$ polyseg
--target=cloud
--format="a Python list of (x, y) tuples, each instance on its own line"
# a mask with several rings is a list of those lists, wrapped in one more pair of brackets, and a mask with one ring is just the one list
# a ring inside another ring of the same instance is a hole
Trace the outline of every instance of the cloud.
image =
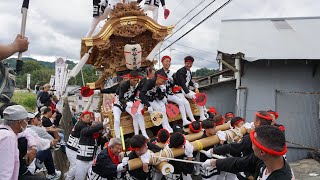
[[(80, 45), (81, 39), (86, 33), (89, 28), (92, 16), (92, 1), (67, 0), (43, 1), (30, 1), (27, 23), (27, 30), (26, 34), (30, 41), (30, 48), (23, 56), (39, 57), (43, 60), (51, 61), (57, 57), (67, 57), (75, 60), (79, 59)], [(172, 68), (177, 69), (183, 65), (183, 58), (189, 54), (194, 56), (196, 60), (192, 71), (202, 67), (213, 68), (217, 68), (216, 57), (215, 53), (218, 49), (219, 35), (219, 28), (221, 19), (255, 18), (303, 16), (315, 16), (319, 15), (318, 8), (320, 5), (320, 1), (308, 0), (250, 0), (233, 0), (232, 2), (198, 27), (180, 40), (169, 49), (160, 54), (161, 56), (167, 54), (172, 56)], [(0, 4), (0, 43), (10, 43), (20, 30), (21, 17), (20, 10), (22, 1), (1, 1)], [(168, 19), (164, 21), (162, 8), (160, 8), (159, 15), (159, 23), (163, 25), (174, 25), (187, 13), (194, 7), (203, 0), (188, 1), (184, 0), (166, 0), (166, 7), (170, 9), (171, 13)], [(226, 1), (227, 0), (216, 0), (215, 2), (168, 40), (172, 41), (170, 42), (165, 42), (163, 48), (165, 47), (185, 33)], [(189, 20), (189, 19), (212, 1), (204, 1), (195, 11), (191, 12), (189, 16), (181, 21), (175, 28), (176, 30)]]

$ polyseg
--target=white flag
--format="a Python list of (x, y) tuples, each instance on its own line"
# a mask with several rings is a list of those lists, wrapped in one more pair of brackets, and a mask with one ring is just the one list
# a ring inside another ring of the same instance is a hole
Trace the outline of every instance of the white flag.
[(49, 83), (52, 88), (54, 85), (55, 80), (55, 76), (53, 75), (51, 75), (50, 79), (50, 83)]
[(55, 63), (55, 86), (56, 94), (59, 98), (62, 94), (61, 89), (63, 77), (65, 69), (65, 62), (62, 58), (58, 58)]
[(27, 74), (27, 89), (30, 89), (30, 84), (31, 78), (31, 74)]

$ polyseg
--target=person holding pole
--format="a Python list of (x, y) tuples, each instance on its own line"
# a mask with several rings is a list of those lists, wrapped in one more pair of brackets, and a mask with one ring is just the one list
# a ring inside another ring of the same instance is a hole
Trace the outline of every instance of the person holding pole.
[(111, 138), (109, 142), (107, 143), (106, 148), (101, 151), (98, 155), (96, 160), (93, 162), (91, 171), (90, 169), (89, 172), (89, 179), (92, 180), (97, 180), (112, 179), (116, 178), (118, 173), (122, 174), (122, 172), (126, 171), (126, 166), (128, 161), (127, 157), (122, 159), (121, 163), (120, 160), (119, 155), (122, 150), (122, 143), (120, 139), (118, 138)]
[[(27, 14), (29, 6), (29, 0), (23, 0), (22, 8), (21, 9), (22, 17), (20, 33), (21, 34), (21, 38), (25, 38), (26, 22), (27, 18)], [(16, 63), (16, 71), (17, 73), (21, 72), (23, 64), (22, 57), (22, 52), (19, 52), (18, 57), (18, 59)]]
[(27, 37), (23, 37), (19, 34), (18, 34), (13, 42), (9, 44), (0, 44), (0, 60), (3, 60), (9, 57), (17, 52), (24, 52), (28, 50), (28, 46), (29, 44), (28, 39)]
[(248, 156), (240, 158), (241, 157), (233, 157), (222, 159), (210, 159), (206, 160), (203, 164), (204, 167), (216, 167), (220, 171), (225, 171), (234, 173), (251, 170), (249, 171), (255, 172), (254, 179), (263, 179), (270, 180), (275, 179), (288, 180), (295, 179), (291, 169), (289, 165), (286, 161), (283, 156), (287, 151), (287, 147), (284, 133), (278, 128), (274, 126), (268, 125), (264, 125), (256, 128), (250, 133), (250, 137), (252, 144), (252, 148), (254, 153)]

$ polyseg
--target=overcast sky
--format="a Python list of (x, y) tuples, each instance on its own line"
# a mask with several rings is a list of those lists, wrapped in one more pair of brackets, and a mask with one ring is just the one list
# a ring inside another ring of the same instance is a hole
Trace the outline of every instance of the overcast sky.
[[(30, 0), (27, 22), (26, 36), (29, 38), (30, 43), (29, 50), (22, 55), (45, 61), (53, 61), (58, 57), (65, 57), (77, 61), (80, 57), (80, 45), (81, 39), (88, 31), (92, 16), (92, 0)], [(319, 8), (320, 6), (320, 1), (312, 0), (233, 0), (232, 2), (179, 41), (160, 55), (171, 55), (172, 59), (172, 68), (177, 69), (183, 65), (183, 58), (189, 54), (194, 56), (196, 60), (192, 71), (202, 67), (213, 68), (217, 68), (216, 57), (217, 46), (219, 38), (219, 28), (221, 19), (237, 19), (258, 18), (281, 17), (297, 17), (320, 16)], [(20, 30), (21, 16), (20, 12), (22, 0), (0, 0), (0, 43), (8, 43), (12, 41)], [(166, 7), (170, 9), (171, 13), (167, 20), (163, 20), (163, 12), (161, 7), (159, 14), (159, 23), (163, 25), (175, 25), (182, 17), (203, 0), (166, 0)], [(221, 5), (228, 0), (217, 0), (192, 21), (170, 38), (169, 41), (174, 41)], [(208, 5), (213, 0), (205, 0), (202, 4), (176, 26), (175, 30), (177, 30), (195, 14)], [(163, 48), (171, 43), (165, 42)]]

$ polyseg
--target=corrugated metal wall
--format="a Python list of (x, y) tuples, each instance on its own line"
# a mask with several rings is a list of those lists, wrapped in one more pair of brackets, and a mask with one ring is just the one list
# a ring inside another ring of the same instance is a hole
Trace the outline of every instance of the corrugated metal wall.
[[(320, 94), (305, 94), (289, 92), (276, 92), (276, 110), (281, 113), (281, 120), (279, 117), (279, 123), (284, 125), (286, 128), (286, 138), (288, 141), (297, 143), (312, 147), (320, 147), (320, 137), (319, 126), (320, 122), (318, 114), (319, 106)], [(305, 158), (307, 155), (307, 151), (302, 149), (296, 149), (290, 148), (287, 154), (287, 158), (290, 160), (295, 160)], [(295, 146), (289, 143), (288, 146)]]
[(224, 114), (227, 112), (231, 112), (229, 111), (235, 112), (236, 95), (235, 84), (235, 80), (231, 80), (233, 81), (223, 82), (212, 86), (208, 89), (201, 89), (201, 93), (202, 91), (208, 95), (208, 99), (205, 107), (214, 106), (220, 114)]
[[(286, 60), (288, 61), (278, 60), (271, 61), (263, 60), (265, 61), (246, 62), (243, 69), (243, 75), (241, 79), (241, 86), (247, 88), (245, 93), (241, 89), (240, 98), (240, 111), (244, 113), (247, 122), (252, 122), (253, 120), (255, 111), (272, 109), (278, 111), (280, 115), (278, 121), (280, 124), (284, 124), (286, 127), (286, 136), (288, 140), (306, 145), (320, 148), (320, 130), (319, 109), (320, 94), (311, 95), (307, 92), (320, 92), (320, 65), (316, 66), (317, 61), (308, 62), (301, 60)], [(307, 151), (290, 148), (288, 154), (288, 160), (293, 161), (304, 158), (306, 157)], [(288, 93), (291, 92), (306, 92), (306, 94), (296, 93)]]

